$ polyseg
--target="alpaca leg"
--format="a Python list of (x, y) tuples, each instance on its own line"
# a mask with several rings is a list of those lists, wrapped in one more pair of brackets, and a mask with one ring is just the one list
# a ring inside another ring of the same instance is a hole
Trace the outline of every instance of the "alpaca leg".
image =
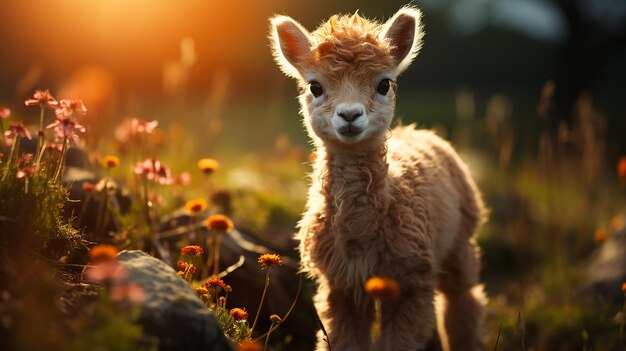
[[(405, 350), (409, 351), (422, 350), (432, 335), (435, 322), (433, 301), (434, 295), (434, 279), (430, 276), (417, 276), (411, 281), (406, 278), (400, 282), (402, 287), (402, 293), (396, 301), (384, 301), (382, 305), (382, 329), (380, 338), (372, 348), (377, 351), (398, 351)], [(406, 286), (407, 280), (410, 286)]]
[[(371, 303), (363, 303), (359, 305), (355, 304), (354, 297), (345, 292), (330, 290), (324, 286), (320, 286), (314, 300), (319, 316), (327, 331), (331, 347), (333, 351), (366, 351), (370, 349), (370, 332), (373, 316), (373, 307)], [(328, 349), (328, 345), (324, 338), (323, 332), (318, 332), (318, 341), (316, 350), (320, 351)]]
[(441, 299), (442, 309), (438, 323), (439, 334), (445, 351), (469, 350), (468, 351), (485, 349), (482, 338), (482, 326), (483, 294), (482, 287), (479, 283), (480, 262), (478, 249), (473, 240), (458, 243), (452, 251), (451, 255), (444, 263), (442, 268), (443, 272), (439, 276), (439, 290), (442, 294)]

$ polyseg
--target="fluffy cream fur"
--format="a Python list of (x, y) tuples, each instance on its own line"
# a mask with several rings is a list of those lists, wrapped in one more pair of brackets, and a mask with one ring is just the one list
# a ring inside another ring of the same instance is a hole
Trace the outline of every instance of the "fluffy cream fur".
[[(416, 130), (412, 125), (389, 130), (395, 102), (395, 79), (409, 64), (421, 45), (420, 11), (406, 6), (383, 25), (358, 16), (334, 16), (312, 33), (287, 16), (273, 17), (270, 37), (276, 60), (283, 71), (299, 81), (304, 122), (315, 143), (316, 154), (306, 212), (300, 222), (298, 235), (302, 266), (319, 284), (314, 302), (327, 329), (333, 350), (419, 350), (429, 340), (435, 327), (434, 291), (440, 291), (443, 309), (440, 313), (439, 330), (445, 350), (478, 350), (483, 348), (481, 334), (482, 290), (478, 288), (480, 264), (478, 250), (472, 237), (485, 216), (481, 197), (464, 164), (449, 144), (429, 131)], [(383, 302), (382, 330), (380, 338), (371, 346), (370, 330), (374, 315), (373, 300), (364, 293), (364, 281), (375, 275), (397, 279), (401, 290), (399, 298)], [(359, 117), (365, 130), (355, 136), (344, 137), (330, 121), (337, 116), (337, 105), (361, 103), (366, 113)], [(392, 88), (385, 94), (378, 93), (377, 86), (383, 79), (392, 79)], [(325, 92), (316, 98), (308, 89), (314, 80)], [(320, 338), (318, 350), (326, 349), (326, 343)]]

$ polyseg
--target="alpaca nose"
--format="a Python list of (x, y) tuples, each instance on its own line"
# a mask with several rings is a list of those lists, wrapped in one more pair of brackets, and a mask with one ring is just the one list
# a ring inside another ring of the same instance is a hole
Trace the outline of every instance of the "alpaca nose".
[(343, 103), (338, 106), (336, 110), (336, 114), (347, 122), (349, 123), (352, 122), (364, 114), (364, 108), (362, 104), (343, 104)]

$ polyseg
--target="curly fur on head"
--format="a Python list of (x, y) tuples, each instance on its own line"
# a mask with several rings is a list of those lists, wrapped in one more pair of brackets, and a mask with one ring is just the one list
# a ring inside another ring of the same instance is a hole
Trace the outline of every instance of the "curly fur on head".
[[(478, 250), (472, 237), (486, 216), (482, 199), (465, 165), (448, 143), (430, 132), (415, 130), (414, 126), (402, 127), (389, 131), (395, 105), (395, 79), (406, 69), (422, 46), (421, 12), (413, 7), (404, 7), (383, 24), (365, 19), (356, 13), (350, 16), (333, 16), (312, 33), (288, 16), (277, 16), (271, 19), (272, 28), (270, 38), (275, 59), (284, 73), (298, 80), (301, 89), (300, 102), (305, 125), (316, 146), (316, 156), (306, 210), (299, 224), (298, 240), (302, 267), (319, 284), (314, 302), (329, 333), (330, 342), (334, 350), (418, 350), (424, 346), (435, 327), (434, 290), (440, 291), (441, 306), (439, 328), (445, 350), (479, 350), (483, 347), (481, 337), (482, 304), (479, 281), (480, 262)], [(374, 314), (373, 300), (364, 293), (364, 283), (373, 275), (393, 278), (398, 282), (400, 293), (398, 299), (382, 303), (382, 329), (379, 339), (372, 346), (370, 332)], [(326, 350), (326, 343), (320, 338), (318, 350)]]

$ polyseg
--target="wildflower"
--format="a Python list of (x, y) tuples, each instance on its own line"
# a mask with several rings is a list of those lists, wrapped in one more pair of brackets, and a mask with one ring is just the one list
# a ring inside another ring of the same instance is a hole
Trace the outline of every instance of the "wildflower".
[(182, 186), (186, 186), (190, 185), (191, 181), (191, 175), (187, 172), (182, 172), (181, 174), (174, 176), (173, 177), (173, 184), (178, 184)]
[(122, 282), (113, 285), (111, 289), (110, 296), (113, 301), (127, 301), (134, 305), (140, 305), (145, 299), (145, 293), (143, 289), (139, 284), (135, 283)]
[(207, 289), (204, 287), (198, 287), (194, 288), (195, 293), (199, 296), (206, 295), (209, 293)]
[(281, 317), (275, 314), (272, 314), (270, 317), (270, 321), (273, 323), (280, 323), (282, 321)]
[(219, 164), (215, 159), (207, 158), (203, 158), (198, 161), (197, 165), (200, 170), (204, 173), (206, 174), (210, 174), (217, 170), (219, 168)]
[(91, 192), (95, 191), (95, 185), (93, 183), (86, 181), (82, 183), (82, 189), (87, 192)]
[(263, 346), (259, 343), (254, 341), (247, 340), (240, 343), (237, 349), (237, 351), (261, 351), (263, 350)]
[(47, 129), (54, 128), (55, 134), (57, 141), (67, 138), (72, 146), (76, 145), (76, 142), (79, 138), (76, 132), (85, 132), (86, 128), (78, 123), (75, 119), (69, 116), (57, 116), (54, 122), (50, 124), (46, 127)]
[(184, 280), (185, 276), (185, 272), (181, 270), (180, 269), (177, 273), (179, 277), (183, 278)]
[(618, 214), (613, 217), (610, 222), (611, 229), (616, 232), (618, 232), (622, 230), (626, 225), (626, 217), (622, 214)]
[(227, 217), (223, 215), (212, 215), (205, 222), (207, 229), (225, 232), (230, 232), (233, 228), (233, 222)]
[(599, 228), (594, 231), (594, 239), (597, 243), (601, 243), (605, 241), (607, 236), (606, 230), (602, 229), (604, 228)]
[(16, 138), (17, 136), (24, 137), (25, 137), (30, 140), (32, 139), (31, 133), (30, 132), (24, 124), (20, 122), (10, 122), (9, 125), (8, 130), (4, 132), (6, 133), (4, 135), (7, 139), (12, 140)]
[(35, 169), (32, 165), (32, 159), (33, 155), (29, 153), (27, 153), (22, 156), (18, 161), (17, 167), (18, 169), (16, 176), (18, 179), (31, 177), (30, 176), (35, 173)]
[(34, 92), (33, 98), (25, 100), (25, 105), (30, 106), (39, 105), (48, 107), (52, 109), (56, 109), (59, 105), (59, 104), (49, 91), (50, 90), (38, 90)]
[(203, 199), (195, 199), (187, 202), (185, 205), (186, 212), (190, 215), (197, 215), (203, 212), (207, 209), (207, 202)]
[(117, 188), (117, 186), (115, 182), (106, 178), (102, 178), (95, 186), (95, 190), (98, 192), (102, 192), (106, 191), (107, 194), (111, 196), (115, 195)]
[(51, 152), (60, 153), (62, 152), (62, 144), (56, 143), (48, 143), (50, 144), (46, 144), (46, 150)]
[(157, 127), (159, 122), (155, 120), (151, 121), (141, 120), (136, 118), (132, 118), (131, 123), (130, 132), (131, 136), (136, 136), (140, 134), (151, 134), (156, 127)]
[(365, 291), (370, 295), (375, 297), (386, 298), (396, 298), (399, 294), (399, 287), (397, 281), (393, 279), (389, 278), (384, 278), (375, 276), (367, 280), (365, 287)]
[(192, 274), (196, 272), (196, 269), (195, 265), (181, 261), (179, 261), (178, 260), (177, 265), (180, 270), (187, 271)]
[(209, 278), (204, 284), (206, 288), (215, 292), (219, 292), (224, 289), (226, 285), (225, 285), (224, 281), (214, 276), (214, 277)]
[(232, 292), (232, 288), (231, 285), (226, 284), (224, 287), (225, 292), (229, 293)]
[(9, 117), (11, 113), (11, 110), (8, 108), (0, 106), (0, 119), (5, 119)]
[(90, 248), (89, 253), (89, 257), (91, 261), (95, 263), (99, 262), (110, 261), (114, 259), (118, 253), (118, 249), (115, 246), (107, 244), (99, 244)]
[(274, 254), (262, 254), (264, 255), (260, 255), (258, 259), (258, 263), (262, 265), (264, 269), (265, 268), (274, 267), (282, 265), (282, 261), (280, 255)]
[(617, 171), (618, 175), (621, 180), (626, 181), (626, 156), (622, 156), (618, 162), (617, 167)]
[(113, 155), (108, 155), (103, 158), (102, 163), (105, 167), (110, 169), (118, 166), (120, 162), (119, 158)]
[(236, 321), (244, 321), (248, 319), (248, 314), (245, 308), (234, 308), (230, 310), (229, 315)]
[(87, 266), (85, 270), (85, 277), (90, 280), (96, 281), (115, 280), (122, 280), (127, 278), (127, 273), (121, 265), (115, 260), (110, 260), (108, 261), (103, 261), (95, 265), (91, 266)]
[(181, 248), (181, 255), (184, 256), (190, 256), (194, 257), (195, 256), (200, 256), (203, 252), (203, 251), (202, 247), (195, 245), (188, 245)]
[(59, 117), (67, 117), (71, 115), (75, 112), (80, 113), (78, 114), (84, 115), (88, 112), (82, 100), (74, 99), (63, 99), (58, 102), (58, 107), (55, 111), (55, 114)]
[(134, 173), (138, 175), (142, 175), (146, 177), (146, 179), (156, 182), (163, 185), (167, 185), (172, 184), (171, 170), (157, 159), (155, 158), (151, 158), (141, 162), (137, 163), (134, 168)]

